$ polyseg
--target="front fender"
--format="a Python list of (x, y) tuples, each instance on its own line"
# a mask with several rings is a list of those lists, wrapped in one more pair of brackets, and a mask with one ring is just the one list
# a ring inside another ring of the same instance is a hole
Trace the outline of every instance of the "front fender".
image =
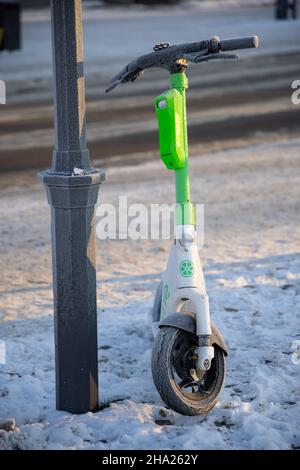
[[(178, 312), (168, 316), (163, 320), (159, 324), (159, 328), (166, 326), (174, 327), (188, 332), (196, 335), (196, 322), (195, 315), (191, 313), (178, 313)], [(211, 334), (211, 346), (216, 345), (220, 347), (224, 352), (227, 357), (228, 354), (228, 349), (225, 341), (222, 335), (218, 329), (211, 323), (212, 336)]]

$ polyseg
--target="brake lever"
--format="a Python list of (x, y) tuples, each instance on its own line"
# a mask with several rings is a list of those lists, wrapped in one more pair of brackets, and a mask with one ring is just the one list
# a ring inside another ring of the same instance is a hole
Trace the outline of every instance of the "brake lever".
[(206, 62), (211, 60), (228, 59), (239, 59), (239, 56), (235, 54), (219, 53), (214, 53), (212, 54), (206, 55), (202, 55), (191, 58), (189, 60), (195, 63)]
[(105, 89), (105, 93), (107, 93), (111, 91), (115, 88), (122, 83), (122, 79), (118, 79), (113, 82)]
[(107, 93), (111, 91), (119, 85), (127, 82), (136, 80), (136, 79), (142, 75), (144, 71), (140, 69), (134, 69), (136, 70), (132, 70), (124, 74), (119, 78), (113, 81), (108, 87), (105, 91)]

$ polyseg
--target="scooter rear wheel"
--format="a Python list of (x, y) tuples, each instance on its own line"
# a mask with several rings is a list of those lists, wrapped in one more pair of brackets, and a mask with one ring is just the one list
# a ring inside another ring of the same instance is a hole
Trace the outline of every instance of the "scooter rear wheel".
[(209, 370), (203, 373), (197, 369), (197, 359), (196, 355), (197, 339), (195, 335), (178, 329), (173, 327), (162, 327), (155, 339), (152, 356), (152, 373), (154, 382), (159, 393), (162, 399), (170, 408), (179, 413), (185, 415), (197, 415), (209, 412), (217, 402), (225, 381), (226, 371), (226, 361), (224, 353), (218, 346), (214, 346), (214, 357)]

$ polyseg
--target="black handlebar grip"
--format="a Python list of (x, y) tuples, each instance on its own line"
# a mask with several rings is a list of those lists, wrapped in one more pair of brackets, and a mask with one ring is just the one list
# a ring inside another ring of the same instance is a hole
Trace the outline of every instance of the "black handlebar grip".
[(242, 49), (253, 48), (257, 48), (259, 45), (259, 39), (257, 35), (249, 37), (244, 37), (229, 39), (222, 40), (220, 43), (220, 50), (226, 52), (224, 51), (229, 51)]

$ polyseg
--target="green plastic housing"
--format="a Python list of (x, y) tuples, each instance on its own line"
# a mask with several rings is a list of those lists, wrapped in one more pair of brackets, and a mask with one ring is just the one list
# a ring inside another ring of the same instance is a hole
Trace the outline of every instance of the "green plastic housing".
[(158, 123), (159, 136), (160, 156), (166, 167), (171, 170), (184, 168), (186, 159), (184, 139), (183, 96), (174, 87), (155, 98), (154, 102), (157, 115)]

